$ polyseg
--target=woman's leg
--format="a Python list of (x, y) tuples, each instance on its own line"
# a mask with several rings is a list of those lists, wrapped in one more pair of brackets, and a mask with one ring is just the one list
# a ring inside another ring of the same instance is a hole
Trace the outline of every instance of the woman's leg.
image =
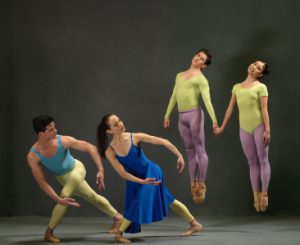
[(255, 143), (254, 136), (250, 134), (242, 129), (240, 129), (240, 138), (243, 150), (244, 153), (247, 159), (250, 170), (250, 177), (254, 198), (254, 206), (255, 208), (259, 213), (260, 209), (261, 187), (260, 174), (260, 167)]
[(202, 231), (203, 229), (202, 225), (192, 216), (188, 209), (184, 204), (177, 200), (173, 200), (175, 201), (170, 205), (170, 207), (174, 212), (180, 216), (187, 222), (190, 224), (190, 228), (181, 235), (183, 236), (189, 236), (193, 234), (194, 233)]
[(266, 211), (266, 210), (268, 206), (268, 190), (271, 174), (271, 170), (268, 155), (269, 146), (264, 144), (263, 138), (263, 134), (265, 129), (263, 123), (256, 128), (254, 132), (254, 136), (257, 152), (260, 165), (260, 176), (262, 187), (262, 194), (260, 202), (260, 205), (261, 211)]

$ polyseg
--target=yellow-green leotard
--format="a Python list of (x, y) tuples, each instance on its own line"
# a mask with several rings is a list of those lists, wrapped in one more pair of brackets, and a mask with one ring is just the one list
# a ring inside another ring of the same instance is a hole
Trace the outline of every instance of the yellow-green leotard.
[(236, 97), (239, 110), (239, 116), (240, 128), (241, 128), (250, 134), (254, 134), (253, 133), (256, 127), (263, 123), (262, 111), (261, 110), (260, 97), (264, 96), (268, 96), (267, 88), (265, 84), (259, 83), (251, 87), (247, 88), (242, 87), (240, 83), (238, 83), (233, 86), (232, 92)]

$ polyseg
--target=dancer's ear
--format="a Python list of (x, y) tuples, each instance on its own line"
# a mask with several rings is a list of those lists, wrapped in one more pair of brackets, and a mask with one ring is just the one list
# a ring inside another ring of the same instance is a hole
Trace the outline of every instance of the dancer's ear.
[(111, 134), (112, 134), (112, 132), (109, 128), (108, 130), (107, 128), (106, 133)]

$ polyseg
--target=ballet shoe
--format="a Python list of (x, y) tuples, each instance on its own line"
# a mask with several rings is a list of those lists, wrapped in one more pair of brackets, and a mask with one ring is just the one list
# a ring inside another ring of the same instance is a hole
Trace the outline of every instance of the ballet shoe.
[(194, 197), (193, 198), (193, 202), (194, 200), (195, 204), (199, 204), (203, 203), (206, 195), (206, 186), (204, 182), (196, 182), (196, 188), (197, 190)]
[(193, 181), (192, 183), (191, 181), (191, 193), (193, 199), (197, 191), (197, 182)]
[(45, 235), (44, 237), (44, 241), (54, 243), (59, 243), (62, 241), (54, 235), (52, 234), (48, 235)]
[(261, 198), (261, 194), (263, 194), (259, 191), (255, 191), (253, 192), (254, 200), (254, 206), (256, 211), (259, 212), (261, 211), (260, 202)]
[(193, 225), (183, 233), (181, 235), (182, 237), (186, 237), (190, 236), (195, 233), (200, 232), (203, 230), (203, 226), (199, 223), (195, 225)]
[(130, 240), (125, 238), (126, 237), (123, 237), (122, 233), (118, 230), (115, 234), (115, 240), (120, 243), (129, 244), (132, 242)]
[(112, 228), (107, 231), (108, 234), (111, 234), (115, 233), (114, 229), (114, 225), (111, 227)]
[(268, 206), (268, 193), (266, 192), (262, 192), (260, 202), (260, 209), (263, 213), (264, 212), (267, 210)]
[(121, 220), (114, 221), (112, 228), (109, 230), (108, 229), (108, 234), (112, 234), (117, 232), (123, 220), (123, 218), (119, 219)]

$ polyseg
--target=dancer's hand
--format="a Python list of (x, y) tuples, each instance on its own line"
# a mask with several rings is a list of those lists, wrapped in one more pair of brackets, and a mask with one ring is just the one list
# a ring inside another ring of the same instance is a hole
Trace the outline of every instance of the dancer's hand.
[(66, 197), (64, 198), (60, 198), (58, 201), (58, 203), (64, 206), (73, 206), (78, 208), (80, 207), (80, 203), (75, 200), (76, 199)]
[(214, 134), (217, 127), (218, 128), (219, 127), (217, 123), (213, 123), (212, 127), (213, 129)]
[(101, 171), (99, 170), (96, 177), (96, 184), (98, 185), (98, 189), (101, 191), (105, 189), (104, 178), (104, 176), (103, 171)]
[(182, 156), (180, 156), (177, 161), (177, 169), (180, 174), (183, 170), (185, 166), (185, 164), (184, 160)]
[(164, 129), (170, 128), (170, 119), (165, 118), (163, 124)]
[(265, 145), (268, 145), (270, 143), (270, 139), (271, 135), (270, 134), (270, 130), (265, 130), (263, 134), (263, 138)]
[(214, 133), (216, 137), (218, 137), (222, 135), (224, 131), (224, 129), (217, 127), (218, 128), (214, 129)]
[(156, 178), (146, 178), (145, 180), (144, 178), (143, 184), (149, 184), (155, 186), (161, 183), (161, 180), (157, 180), (156, 182)]

